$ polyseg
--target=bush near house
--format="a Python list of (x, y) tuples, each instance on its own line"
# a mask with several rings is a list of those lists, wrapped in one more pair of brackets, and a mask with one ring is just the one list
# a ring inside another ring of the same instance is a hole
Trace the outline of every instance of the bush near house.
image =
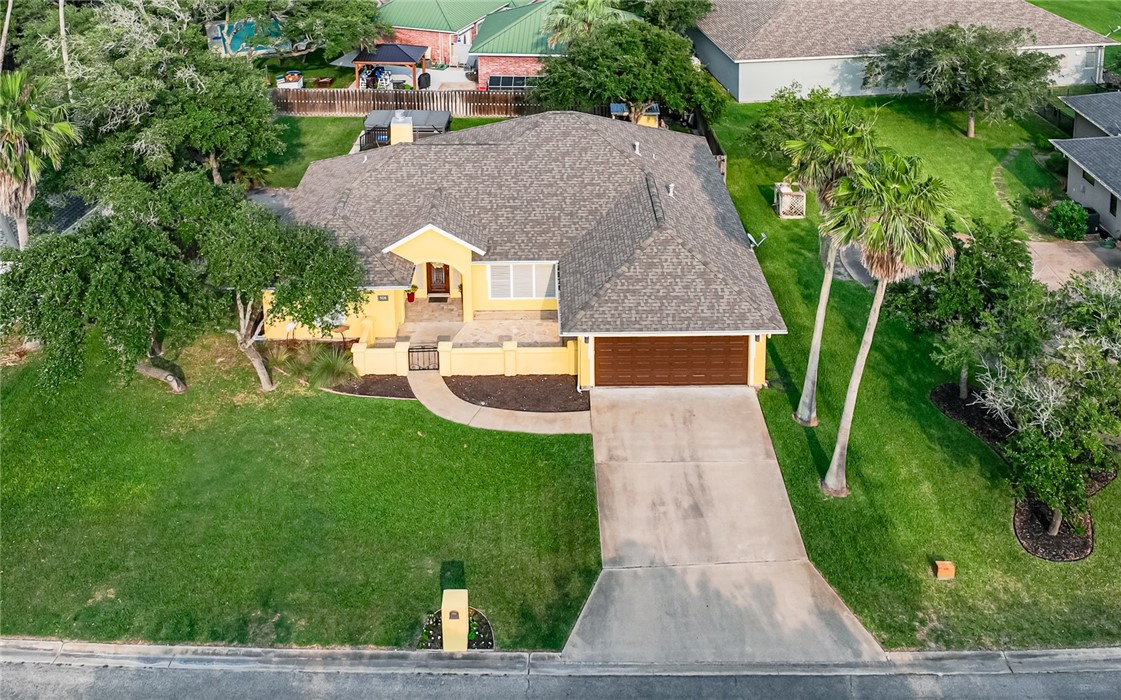
[(1071, 240), (1083, 240), (1087, 234), (1088, 222), (1088, 214), (1084, 207), (1075, 201), (1067, 199), (1057, 203), (1048, 214), (1048, 223), (1059, 237)]

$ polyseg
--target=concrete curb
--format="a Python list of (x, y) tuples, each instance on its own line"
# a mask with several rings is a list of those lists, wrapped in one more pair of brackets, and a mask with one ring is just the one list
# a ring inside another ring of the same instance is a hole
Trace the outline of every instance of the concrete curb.
[(888, 652), (886, 661), (862, 664), (614, 664), (566, 661), (561, 654), (546, 652), (477, 652), (455, 653), (342, 648), (338, 649), (282, 649), (209, 646), (93, 643), (73, 641), (0, 638), (0, 662), (54, 665), (136, 668), (209, 669), (236, 671), (289, 671), (396, 674), (520, 675), (559, 676), (739, 676), (980, 675), (1097, 672), (1121, 672), (1121, 647), (1057, 650), (928, 652)]

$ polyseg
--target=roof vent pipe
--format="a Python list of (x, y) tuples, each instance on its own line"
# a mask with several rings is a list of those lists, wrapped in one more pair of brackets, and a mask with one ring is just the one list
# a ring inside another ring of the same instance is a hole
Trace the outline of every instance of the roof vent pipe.
[(675, 196), (674, 195), (674, 191), (675, 187), (674, 183), (669, 183), (668, 186), (668, 195), (671, 197)]
[(633, 148), (634, 152), (636, 155), (640, 155), (640, 143), (637, 141), (633, 143)]

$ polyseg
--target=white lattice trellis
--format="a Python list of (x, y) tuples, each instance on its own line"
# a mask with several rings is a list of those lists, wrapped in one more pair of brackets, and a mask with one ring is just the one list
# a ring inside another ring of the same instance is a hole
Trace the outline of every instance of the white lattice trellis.
[(775, 183), (774, 190), (774, 206), (776, 214), (782, 219), (801, 219), (806, 217), (806, 192), (798, 186), (785, 182)]

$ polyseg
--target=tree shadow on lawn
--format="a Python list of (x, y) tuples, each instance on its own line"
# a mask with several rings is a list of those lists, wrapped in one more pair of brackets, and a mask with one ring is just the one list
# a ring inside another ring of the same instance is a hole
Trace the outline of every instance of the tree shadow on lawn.
[[(535, 601), (525, 601), (520, 604), (513, 616), (517, 631), (508, 638), (511, 649), (529, 649), (533, 648), (562, 649), (585, 603), (600, 572), (600, 566), (578, 572), (565, 570), (552, 579), (552, 594), (544, 595)], [(541, 636), (542, 629), (550, 630), (548, 636)]]

